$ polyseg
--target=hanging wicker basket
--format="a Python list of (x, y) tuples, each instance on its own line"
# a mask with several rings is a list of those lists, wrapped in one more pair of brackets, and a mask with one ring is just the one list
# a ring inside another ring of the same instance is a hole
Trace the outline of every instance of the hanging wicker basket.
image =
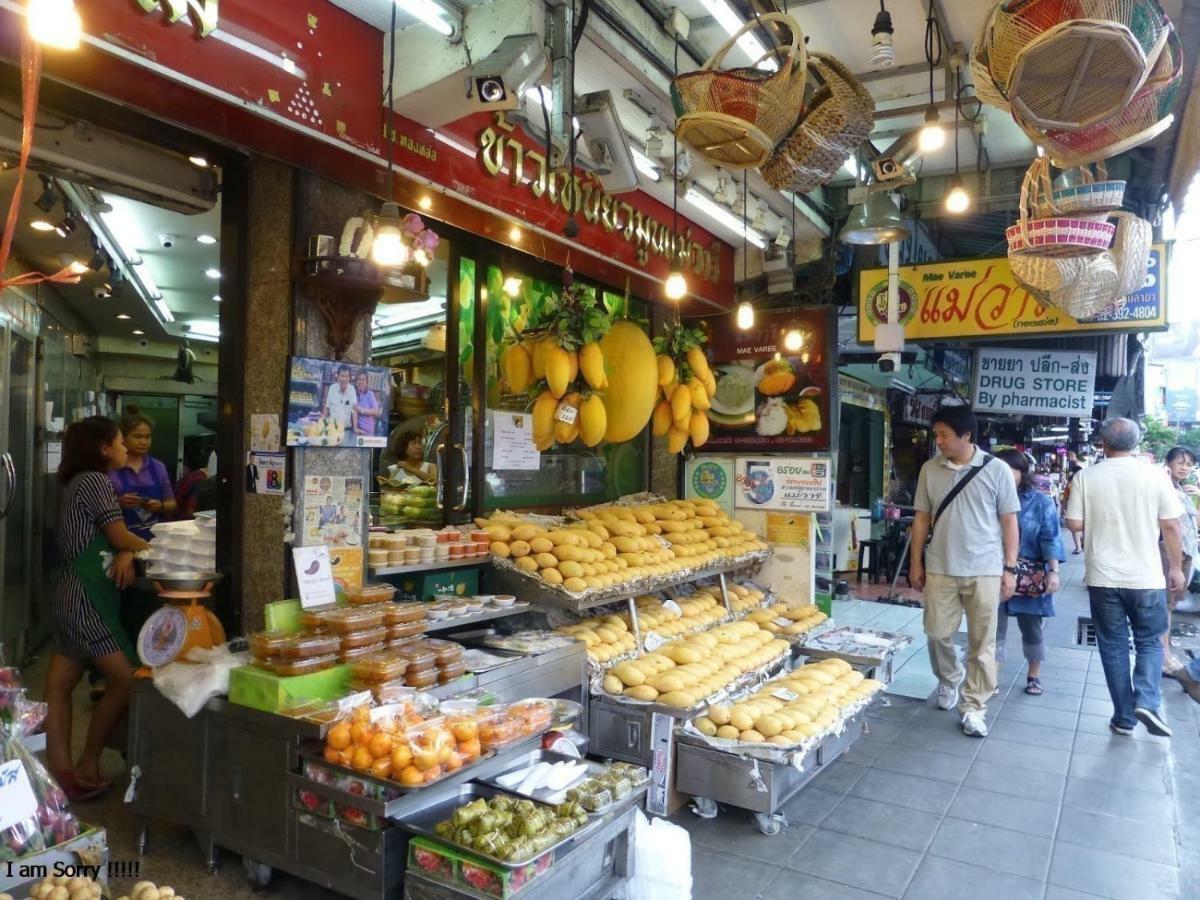
[(810, 191), (832, 179), (847, 159), (870, 134), (874, 126), (875, 105), (872, 96), (841, 61), (829, 55), (814, 53), (809, 58), (810, 76), (822, 83), (801, 120), (789, 136), (781, 142), (762, 169), (765, 180), (776, 190), (789, 189), (801, 193)]
[[(769, 157), (774, 147), (791, 129), (803, 110), (808, 56), (800, 26), (791, 16), (775, 12), (750, 21), (731, 36), (704, 64), (700, 70), (675, 76), (671, 90), (676, 117), (676, 137), (714, 164), (731, 169), (743, 169), (761, 166)], [(777, 22), (791, 32), (791, 44), (778, 47), (763, 57), (778, 56), (778, 70), (771, 72), (756, 68), (717, 69), (739, 38), (759, 24)]]
[(1090, 319), (1123, 305), (1129, 294), (1143, 286), (1148, 270), (1152, 231), (1149, 223), (1131, 213), (1114, 213), (1117, 220), (1115, 237), (1112, 249), (1088, 260), (1076, 278), (1063, 287), (1051, 293), (1050, 301), (1077, 319)]
[(1050, 203), (1052, 194), (1049, 177), (1049, 163), (1043, 158), (1038, 158), (1031, 164), (1023, 180), (1020, 199), (1020, 221), (1006, 230), (1009, 255), (1030, 254), (1049, 256), (1077, 256), (1109, 249), (1116, 227), (1106, 221), (1106, 217), (1055, 216), (1044, 218), (1034, 218), (1034, 210)]
[(1102, 161), (1097, 164), (1099, 180), (1093, 174), (1089, 166), (1078, 167), (1083, 183), (1052, 190), (1049, 201), (1043, 197), (1035, 207), (1035, 213), (1039, 218), (1083, 214), (1089, 217), (1119, 209), (1123, 201), (1126, 184), (1124, 180), (1108, 180), (1106, 170)]

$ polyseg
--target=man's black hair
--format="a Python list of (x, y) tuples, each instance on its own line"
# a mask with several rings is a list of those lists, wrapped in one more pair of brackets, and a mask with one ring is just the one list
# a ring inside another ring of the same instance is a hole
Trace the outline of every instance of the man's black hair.
[(979, 438), (979, 430), (977, 418), (971, 409), (965, 405), (943, 405), (938, 408), (931, 418), (931, 427), (939, 423), (946, 424), (960, 439), (970, 433), (973, 442), (977, 443)]

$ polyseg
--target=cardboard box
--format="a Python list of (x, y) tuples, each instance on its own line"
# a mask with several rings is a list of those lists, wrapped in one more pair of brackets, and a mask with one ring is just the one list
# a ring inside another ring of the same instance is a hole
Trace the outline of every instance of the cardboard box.
[(395, 599), (400, 601), (429, 600), (439, 594), (453, 594), (459, 596), (468, 596), (478, 593), (479, 569), (474, 567), (463, 567), (441, 571), (434, 570), (404, 575), (390, 576), (384, 579), (398, 588), (398, 595)]
[(233, 703), (272, 713), (308, 702), (330, 700), (343, 696), (349, 690), (350, 668), (346, 665), (339, 665), (325, 670), (305, 675), (283, 677), (253, 666), (244, 666), (232, 670), (230, 674), (229, 700)]

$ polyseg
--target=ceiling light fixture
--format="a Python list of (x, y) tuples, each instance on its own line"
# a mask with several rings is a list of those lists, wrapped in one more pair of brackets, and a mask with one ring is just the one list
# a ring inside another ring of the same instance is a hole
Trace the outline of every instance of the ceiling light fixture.
[(871, 63), (873, 67), (891, 67), (895, 61), (895, 52), (893, 44), (893, 36), (894, 30), (891, 16), (884, 4), (884, 0), (880, 0), (880, 11), (877, 15), (872, 28)]
[(503, 292), (511, 298), (515, 298), (520, 294), (523, 282), (521, 278), (517, 276), (509, 276), (503, 280)]
[(664, 294), (669, 300), (676, 301), (682, 300), (688, 294), (688, 287), (686, 279), (682, 271), (674, 270), (668, 276), (664, 283)]
[(802, 332), (797, 329), (791, 329), (785, 333), (783, 342), (785, 350), (794, 353), (802, 349), (804, 342), (804, 338)]
[(766, 204), (760, 201), (757, 205), (755, 214), (749, 225), (750, 228), (756, 231), (763, 232), (766, 228)]
[[(956, 99), (955, 110), (954, 135), (955, 165), (955, 173), (950, 182), (950, 189), (945, 200), (945, 209), (952, 214), (962, 214), (970, 207), (970, 196), (964, 186), (960, 171), (958, 115), (958, 105)], [(956, 70), (956, 83), (958, 80), (958, 74)]]
[(78, 223), (75, 215), (73, 211), (69, 211), (60, 222), (53, 228), (60, 237), (65, 238), (71, 235), (76, 229)]
[(394, 0), (396, 6), (422, 23), (446, 37), (452, 36), (455, 31), (455, 24), (445, 18), (446, 12), (442, 7), (430, 0)]
[(843, 243), (859, 245), (880, 245), (902, 240), (909, 236), (909, 229), (904, 225), (898, 208), (891, 192), (879, 190), (869, 194), (867, 201), (854, 209), (838, 238)]
[(744, 227), (742, 222), (723, 206), (718, 205), (712, 200), (700, 193), (694, 188), (689, 188), (684, 199), (716, 222), (733, 231), (740, 236), (744, 235), (749, 242), (760, 249), (766, 248), (766, 238), (761, 234)]
[(205, 245), (212, 245), (217, 243), (217, 238), (210, 234), (204, 233), (196, 236), (195, 240), (199, 243)]
[(138, 329), (134, 329), (131, 333), (136, 336), (141, 336), (145, 334), (144, 330)]
[(509, 239), (513, 242), (520, 242), (522, 235), (521, 229), (516, 226), (512, 226), (509, 231)]
[(56, 49), (73, 50), (79, 48), (82, 32), (82, 26), (80, 17), (73, 0), (30, 0), (26, 8), (27, 24), (31, 37), (42, 45)]
[(644, 154), (636, 148), (630, 146), (635, 166), (641, 173), (655, 182), (660, 181), (662, 176), (658, 167), (650, 158), (648, 154)]
[(213, 302), (217, 302), (218, 303), (222, 302), (222, 298), (219, 294), (215, 294), (211, 298)]
[(736, 323), (738, 328), (744, 331), (748, 330), (754, 326), (755, 318), (754, 308), (751, 303), (747, 301), (743, 301), (738, 305), (736, 313)]
[(205, 276), (210, 279), (217, 280), (221, 278), (221, 272), (217, 268), (209, 267), (204, 272)]
[(716, 173), (717, 184), (713, 196), (713, 201), (724, 206), (729, 206), (734, 202), (735, 196), (732, 190), (730, 177), (724, 170), (718, 167)]
[(209, 164), (206, 158), (200, 155), (192, 155), (187, 158), (192, 164), (200, 168), (207, 168)]
[(122, 313), (116, 314), (116, 319), (121, 320), (128, 320), (131, 318), (128, 314)]
[(59, 197), (49, 177), (45, 175), (38, 175), (42, 185), (42, 192), (34, 202), (36, 207), (46, 213), (50, 213), (58, 202)]
[(55, 230), (55, 225), (47, 220), (41, 219), (36, 219), (30, 222), (30, 227), (39, 232), (50, 232)]
[(76, 259), (68, 263), (65, 267), (72, 275), (81, 276), (89, 271), (89, 267), (84, 263)]
[(933, 11), (933, 0), (929, 0), (924, 45), (925, 59), (928, 65), (929, 93), (929, 104), (924, 117), (924, 125), (919, 133), (918, 144), (920, 151), (925, 154), (939, 150), (945, 143), (945, 133), (940, 123), (934, 100), (934, 70), (942, 62), (942, 36), (939, 25)]
[(653, 120), (648, 129), (645, 141), (645, 155), (654, 159), (661, 157), (664, 151), (663, 130), (661, 126)]
[[(715, 18), (718, 23), (731, 37), (744, 27), (745, 23), (726, 0), (701, 0), (702, 6)], [(767, 57), (767, 52), (760, 40), (753, 32), (747, 31), (737, 38), (737, 44), (757, 67), (773, 71), (779, 69), (775, 59)]]
[(403, 239), (401, 210), (393, 199), (394, 149), (395, 132), (393, 91), (396, 51), (395, 47), (396, 11), (398, 6), (421, 18), (416, 12), (397, 0), (391, 7), (391, 28), (388, 39), (388, 59), (386, 143), (387, 165), (385, 184), (385, 201), (372, 222), (374, 235), (371, 250), (371, 258), (377, 265), (388, 268), (400, 267), (409, 261), (409, 250)]
[(421, 209), (426, 211), (430, 210), (433, 204), (433, 200), (430, 196), (426, 195), (419, 198), (418, 204)]
[(167, 323), (173, 323), (175, 319), (165, 300), (160, 294), (153, 299), (154, 305), (163, 321)]
[(918, 145), (921, 153), (926, 154), (937, 151), (943, 147), (946, 140), (945, 131), (940, 123), (937, 108), (931, 104), (926, 111), (924, 119), (925, 123), (919, 134)]
[[(678, 236), (678, 212), (679, 190), (672, 190), (672, 226), (670, 250), (671, 267), (664, 284), (664, 294), (668, 300), (678, 303), (688, 295), (688, 284), (682, 270), (681, 261), (686, 262), (686, 257), (681, 253)], [(677, 32), (674, 36), (674, 76), (678, 77), (679, 39)], [(673, 160), (678, 158), (678, 142), (677, 131), (673, 131), (672, 138)], [(677, 306), (676, 311), (676, 320), (679, 314)]]

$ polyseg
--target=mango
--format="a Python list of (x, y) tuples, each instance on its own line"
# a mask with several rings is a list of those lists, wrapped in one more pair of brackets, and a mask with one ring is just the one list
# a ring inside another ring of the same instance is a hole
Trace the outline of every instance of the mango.
[(603, 396), (607, 417), (604, 440), (611, 443), (621, 443), (636, 437), (645, 427), (653, 412), (657, 390), (655, 375), (655, 356), (653, 346), (640, 325), (628, 320), (623, 320), (615, 323), (600, 343), (609, 385)]
[(715, 393), (716, 383), (703, 351), (698, 347), (692, 347), (687, 354), (687, 362), (693, 373), (705, 386), (710, 397)]
[(603, 440), (607, 427), (607, 412), (602, 399), (598, 394), (591, 394), (580, 404), (579, 425), (579, 436), (583, 444), (588, 447), (596, 446)]
[(704, 445), (708, 441), (710, 429), (709, 420), (705, 412), (701, 411), (694, 411), (691, 416), (688, 431), (694, 447), (698, 448)]
[(505, 349), (501, 359), (501, 364), (505, 382), (512, 393), (517, 394), (524, 393), (532, 383), (531, 375), (532, 365), (528, 352), (521, 344), (514, 344)]
[(570, 373), (570, 358), (568, 352), (558, 345), (551, 343), (544, 353), (545, 376), (550, 393), (557, 399), (562, 398), (571, 382)]
[(655, 437), (663, 437), (667, 435), (672, 423), (672, 414), (671, 405), (665, 399), (656, 405), (652, 418), (652, 432)]
[(569, 375), (568, 384), (576, 382), (579, 371), (579, 360), (577, 352), (573, 351), (567, 351), (569, 367)]
[(673, 360), (669, 356), (663, 355), (658, 355), (656, 359), (657, 373), (657, 385), (661, 387), (668, 385), (675, 380), (676, 372)]
[(687, 430), (690, 423), (692, 410), (691, 393), (686, 385), (677, 385), (673, 392), (671, 398), (672, 421), (675, 427), (681, 430)]
[(698, 378), (694, 377), (688, 380), (687, 384), (691, 397), (691, 402), (693, 409), (700, 410), (706, 410), (710, 408), (710, 400), (704, 385)]
[(557, 407), (557, 398), (551, 391), (547, 390), (541, 393), (534, 402), (532, 413), (533, 419), (533, 436), (535, 444), (553, 437), (554, 429), (554, 414)]
[(579, 364), (579, 369), (588, 385), (595, 390), (603, 390), (609, 385), (605, 371), (603, 353), (598, 342), (589, 342), (581, 347), (578, 354)]
[(689, 435), (688, 431), (677, 428), (671, 424), (668, 434), (668, 453), (675, 454), (681, 453), (686, 445)]
[(569, 445), (579, 436), (580, 432), (579, 410), (581, 397), (576, 391), (564, 396), (560, 405), (565, 405), (577, 410), (574, 423), (569, 423), (559, 420), (556, 415), (554, 430), (556, 442), (562, 445)]

